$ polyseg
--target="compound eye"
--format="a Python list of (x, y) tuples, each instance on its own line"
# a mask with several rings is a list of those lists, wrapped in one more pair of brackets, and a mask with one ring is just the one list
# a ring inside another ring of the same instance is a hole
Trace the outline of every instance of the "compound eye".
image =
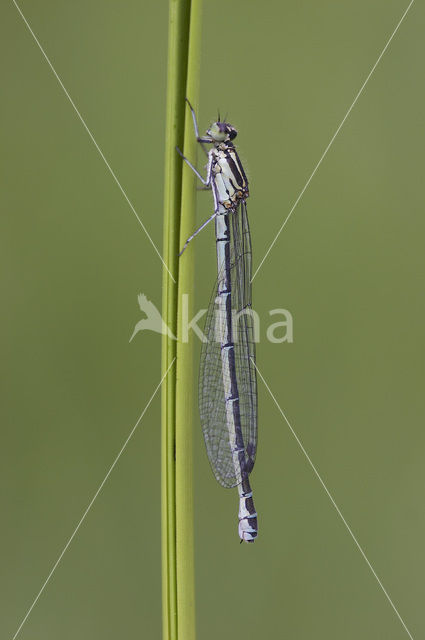
[(207, 135), (209, 135), (214, 141), (219, 142), (223, 142), (225, 138), (226, 134), (225, 131), (222, 126), (222, 123), (216, 122), (211, 125), (211, 126), (207, 131)]

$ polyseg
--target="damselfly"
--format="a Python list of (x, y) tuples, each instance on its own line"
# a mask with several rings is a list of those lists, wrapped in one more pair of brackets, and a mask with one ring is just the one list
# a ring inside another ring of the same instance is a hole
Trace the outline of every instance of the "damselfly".
[[(188, 100), (196, 137), (208, 157), (206, 180), (178, 148), (179, 153), (207, 189), (211, 189), (214, 201), (214, 213), (187, 240), (180, 255), (189, 243), (210, 221), (215, 220), (218, 275), (207, 313), (205, 331), (207, 341), (202, 346), (199, 383), (199, 408), (205, 443), (210, 463), (216, 478), (224, 487), (239, 487), (239, 535), (242, 541), (253, 542), (258, 534), (257, 517), (248, 476), (254, 467), (257, 444), (257, 394), (251, 299), (251, 243), (246, 204), (249, 195), (247, 178), (233, 143), (237, 133), (235, 128), (219, 118), (213, 123), (204, 136), (200, 137), (195, 113)], [(213, 144), (208, 153), (203, 144)]]

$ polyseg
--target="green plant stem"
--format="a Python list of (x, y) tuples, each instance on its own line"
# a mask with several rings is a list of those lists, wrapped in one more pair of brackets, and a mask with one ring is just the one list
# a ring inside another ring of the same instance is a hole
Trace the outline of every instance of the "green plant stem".
[[(193, 462), (192, 447), (194, 374), (193, 369), (193, 332), (188, 337), (190, 341), (183, 341), (182, 331), (186, 320), (193, 316), (194, 286), (194, 246), (189, 245), (180, 259), (178, 285), (178, 329), (177, 360), (176, 413), (176, 523), (178, 636), (179, 640), (195, 640), (195, 601), (194, 578), (193, 522)], [(201, 16), (201, 0), (192, 0), (191, 8), (186, 94), (196, 109), (198, 103), (200, 74)], [(183, 164), (180, 236), (180, 248), (195, 228), (196, 212), (196, 178), (188, 166)], [(186, 105), (184, 144), (183, 148), (185, 156), (195, 160), (198, 146), (194, 134), (192, 117)]]
[(193, 177), (182, 169), (182, 162), (175, 149), (177, 145), (194, 158), (196, 152), (191, 119), (185, 104), (186, 94), (197, 103), (199, 81), (200, 15), (200, 0), (169, 0), (169, 36), (164, 200), (164, 240), (163, 253), (164, 261), (176, 280), (171, 277), (167, 269), (163, 269), (163, 318), (173, 334), (180, 338), (177, 342), (164, 335), (162, 347), (162, 368), (163, 374), (171, 367), (162, 387), (162, 445), (161, 449), (162, 471), (162, 542), (163, 632), (164, 640), (192, 640), (195, 636), (194, 613), (192, 465), (192, 388), (193, 384), (192, 343), (181, 344), (181, 302), (183, 293), (189, 294), (189, 310), (193, 297), (193, 248), (187, 251), (179, 262), (178, 255), (181, 240), (191, 233), (194, 225), (196, 192)]
[[(178, 159), (175, 147), (182, 145), (184, 133), (184, 97), (187, 72), (187, 61), (190, 8), (190, 0), (169, 0), (169, 38), (168, 61), (165, 150), (164, 204), (164, 226), (163, 259), (174, 277), (178, 278), (178, 252), (180, 221), (181, 191), (181, 163)], [(162, 345), (162, 375), (172, 366), (162, 385), (161, 473), (162, 537), (162, 590), (163, 612), (163, 640), (177, 640), (177, 592), (175, 530), (175, 410), (176, 370), (175, 363), (177, 346), (175, 341), (164, 335)], [(166, 268), (163, 268), (163, 319), (173, 334), (177, 336), (177, 281), (173, 280)]]

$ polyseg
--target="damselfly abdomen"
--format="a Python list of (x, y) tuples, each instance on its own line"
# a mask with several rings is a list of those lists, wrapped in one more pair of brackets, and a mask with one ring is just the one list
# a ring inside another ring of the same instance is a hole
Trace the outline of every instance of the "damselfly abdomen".
[(199, 383), (199, 401), (200, 415), (207, 452), (216, 479), (225, 487), (239, 487), (239, 535), (242, 541), (253, 542), (258, 535), (257, 514), (254, 506), (249, 477), (254, 465), (257, 445), (257, 392), (255, 368), (255, 351), (251, 305), (251, 243), (246, 204), (249, 194), (247, 178), (233, 142), (237, 134), (236, 129), (219, 118), (207, 131), (205, 136), (200, 137), (194, 110), (188, 102), (192, 114), (196, 137), (200, 144), (208, 143), (213, 145), (208, 154), (207, 176), (205, 180), (194, 166), (177, 150), (205, 186), (212, 190), (214, 201), (214, 214), (186, 241), (181, 254), (187, 245), (208, 222), (215, 219), (218, 276), (209, 305), (205, 327), (206, 342), (202, 346)]

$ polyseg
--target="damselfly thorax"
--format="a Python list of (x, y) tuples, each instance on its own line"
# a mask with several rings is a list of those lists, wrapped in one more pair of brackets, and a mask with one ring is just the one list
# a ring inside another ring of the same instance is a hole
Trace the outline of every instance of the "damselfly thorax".
[(221, 204), (227, 209), (236, 209), (241, 200), (246, 200), (249, 195), (248, 184), (247, 179), (238, 155), (232, 143), (221, 143), (217, 146), (212, 148), (209, 153), (211, 157), (211, 175), (216, 204)]

